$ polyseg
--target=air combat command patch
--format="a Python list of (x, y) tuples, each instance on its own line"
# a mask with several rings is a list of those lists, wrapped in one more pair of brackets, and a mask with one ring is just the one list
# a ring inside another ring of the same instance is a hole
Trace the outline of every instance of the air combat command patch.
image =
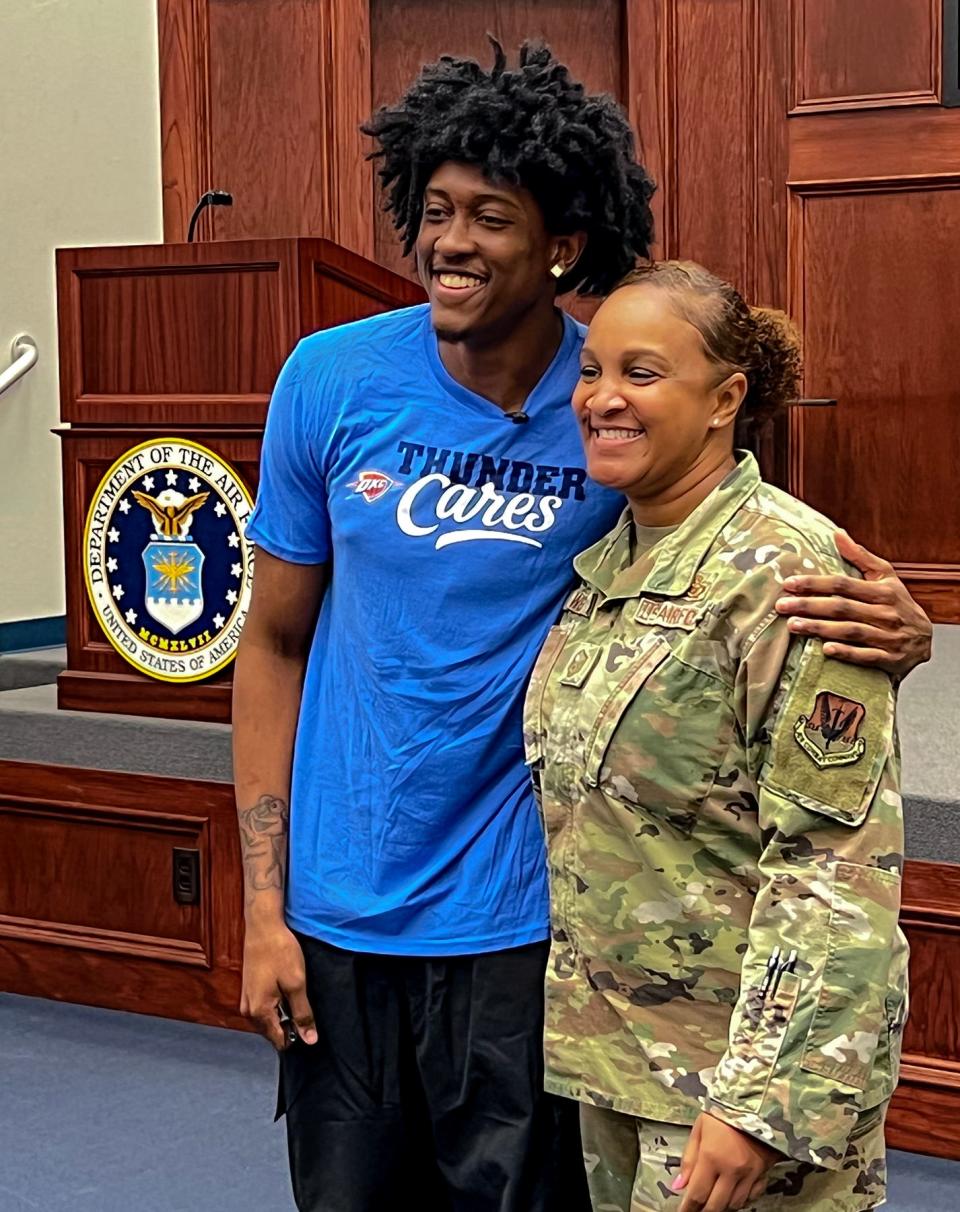
[(826, 690), (818, 692), (810, 716), (800, 714), (793, 729), (796, 740), (819, 768), (851, 764), (858, 761), (865, 752), (866, 742), (859, 734), (866, 712), (863, 704), (835, 693)]
[(249, 602), (254, 559), (243, 534), (253, 501), (237, 473), (211, 450), (181, 438), (159, 438), (134, 447), (117, 459), (96, 488), (86, 518), (83, 546), (84, 573), (89, 599), (106, 637), (121, 656), (142, 673), (167, 682), (194, 682), (221, 671), (233, 658)]

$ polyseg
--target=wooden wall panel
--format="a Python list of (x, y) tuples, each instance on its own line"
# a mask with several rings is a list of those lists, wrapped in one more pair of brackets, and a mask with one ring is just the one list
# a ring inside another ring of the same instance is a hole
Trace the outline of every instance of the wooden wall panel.
[(899, 105), (937, 104), (940, 83), (940, 20), (942, 0), (803, 0), (794, 0), (794, 112)]
[(671, 129), (669, 100), (671, 76), (668, 60), (672, 11), (663, 0), (631, 0), (626, 5), (624, 21), (625, 76), (623, 101), (637, 138), (637, 157), (658, 186), (651, 203), (655, 222), (653, 255), (659, 258), (666, 256), (665, 228), (667, 167)]
[(960, 425), (957, 420), (956, 395), (960, 372), (955, 316), (960, 308), (960, 277), (945, 272), (960, 245), (960, 180), (950, 188), (855, 186), (794, 195), (791, 250), (796, 263), (794, 311), (802, 317), (806, 351), (806, 394), (837, 398), (837, 409), (804, 411), (798, 429), (799, 446), (794, 491), (896, 563), (910, 566), (911, 580), (954, 592), (960, 607), (960, 500), (947, 489), (960, 465)]
[(786, 292), (786, 199), (787, 147), (785, 137), (789, 74), (789, 6), (753, 0), (726, 0), (722, 3), (704, 3), (699, 0), (637, 0), (627, 6), (627, 105), (639, 139), (641, 157), (660, 186), (654, 203), (658, 226), (657, 256), (695, 259), (734, 281), (751, 300), (784, 307)]
[[(424, 64), (444, 53), (470, 56), (489, 66), (492, 54), (485, 36), (488, 31), (500, 39), (513, 63), (523, 38), (544, 37), (561, 60), (592, 90), (605, 92), (625, 101), (623, 53), (625, 27), (623, 0), (409, 0), (371, 0), (370, 9), (374, 108), (396, 101)], [(413, 273), (402, 257), (390, 218), (377, 205), (375, 259), (401, 273)]]
[[(290, 317), (283, 305), (283, 289), (277, 261), (185, 269), (143, 271), (125, 276), (105, 272), (77, 273), (83, 373), (81, 395), (139, 396), (190, 395), (269, 396), (278, 373), (277, 354), (289, 344)], [(211, 324), (211, 318), (226, 314), (236, 319), (237, 324)]]
[(357, 126), (370, 110), (369, 0), (158, 0), (161, 69), (160, 90), (164, 193), (164, 237), (169, 242), (184, 241), (192, 207), (204, 191), (216, 187), (233, 193), (234, 206), (213, 210), (201, 220), (197, 238), (233, 239), (262, 236), (324, 236), (368, 257), (372, 254), (372, 167), (364, 160), (368, 148)]
[(228, 190), (235, 196), (233, 208), (218, 208), (214, 220), (217, 239), (243, 239), (261, 236), (325, 235), (323, 202), (324, 168), (323, 134), (325, 109), (318, 82), (321, 56), (318, 8), (314, 0), (275, 0), (271, 3), (237, 3), (233, 0), (209, 0), (207, 5), (209, 32), (209, 93), (211, 144), (211, 186)]
[[(249, 1027), (238, 1015), (242, 953), (242, 876), (232, 789), (228, 784), (3, 761), (0, 772), (0, 990), (238, 1028)], [(905, 873), (902, 922), (911, 944), (912, 1007), (904, 1042), (902, 1079), (888, 1120), (891, 1146), (952, 1157), (960, 1157), (960, 1137), (955, 1130), (960, 1106), (960, 866), (909, 861)], [(172, 848), (192, 844), (201, 850), (201, 894), (198, 906), (177, 907), (171, 896)]]
[(960, 229), (960, 113), (939, 107), (942, 25), (940, 0), (886, 0), (866, 7), (853, 0), (793, 0), (793, 109), (788, 123), (789, 253), (789, 306), (802, 322), (806, 349), (805, 395), (837, 397), (837, 409), (798, 411), (791, 419), (790, 489), (845, 524), (856, 537), (893, 560), (913, 593), (936, 621), (960, 621), (960, 514), (949, 487), (960, 449), (955, 400), (959, 362), (951, 315), (960, 300), (950, 266)]
[[(238, 1012), (242, 953), (242, 876), (232, 787), (227, 784), (0, 761), (0, 990), (245, 1029)], [(172, 850), (181, 846), (200, 849), (200, 901), (197, 905), (178, 906), (172, 897)]]
[(960, 1153), (960, 1023), (960, 866), (910, 860), (905, 869), (901, 923), (910, 943), (911, 1008), (903, 1043), (901, 1079), (888, 1120), (888, 1143), (893, 1147), (958, 1159)]
[(359, 131), (360, 126), (372, 112), (372, 68), (369, 0), (325, 0), (320, 6), (321, 37), (320, 92), (327, 102), (324, 129), (323, 159), (325, 168), (324, 197), (328, 215), (326, 226), (330, 239), (375, 261), (374, 226), (374, 167), (367, 157), (373, 143)]
[[(167, 241), (185, 241), (192, 209), (202, 193), (210, 187), (210, 145), (208, 59), (209, 35), (206, 6), (191, 0), (158, 0), (163, 210), (164, 236)], [(200, 240), (213, 238), (213, 210), (208, 210), (197, 223), (196, 238)]]
[[(673, 117), (669, 167), (667, 248), (694, 260), (704, 262), (715, 272), (746, 289), (748, 245), (753, 239), (751, 219), (755, 212), (753, 160), (753, 140), (748, 135), (754, 111), (755, 31), (751, 4), (704, 4), (698, 0), (675, 0), (673, 43), (669, 54)], [(709, 80), (708, 104), (703, 84)]]
[(208, 965), (209, 937), (201, 905), (178, 904), (171, 895), (173, 848), (196, 849), (201, 855), (201, 886), (209, 879), (206, 819), (195, 815), (170, 813), (162, 803), (145, 805), (139, 810), (124, 810), (68, 803), (42, 804), (27, 796), (9, 795), (0, 802), (0, 885), (5, 891), (0, 919), (0, 933), (28, 940), (37, 939), (141, 955), (156, 955)]

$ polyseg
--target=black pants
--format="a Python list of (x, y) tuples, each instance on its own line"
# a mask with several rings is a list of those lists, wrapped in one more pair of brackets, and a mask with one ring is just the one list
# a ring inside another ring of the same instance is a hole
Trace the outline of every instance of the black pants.
[(543, 1093), (543, 988), (547, 943), (477, 956), (442, 959), (394, 958), (343, 952), (301, 935), (306, 962), (308, 995), (316, 1018), (319, 1042), (309, 1047), (298, 1041), (281, 1058), (278, 1115), (285, 1113), (294, 1196), (300, 1212), (381, 1212), (388, 1208), (415, 1207), (424, 1212), (589, 1212), (576, 1105)]

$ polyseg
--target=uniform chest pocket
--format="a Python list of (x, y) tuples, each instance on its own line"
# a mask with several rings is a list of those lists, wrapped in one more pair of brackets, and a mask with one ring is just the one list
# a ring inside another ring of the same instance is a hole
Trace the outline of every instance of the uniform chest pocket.
[(529, 682), (524, 704), (523, 717), (523, 735), (526, 758), (526, 764), (536, 771), (542, 763), (544, 752), (544, 701), (548, 680), (564, 647), (567, 636), (565, 631), (560, 625), (551, 628), (536, 662)]
[[(598, 787), (624, 804), (668, 819), (673, 827), (685, 833), (692, 831), (698, 805), (714, 781), (720, 763), (732, 740), (733, 714), (729, 706), (729, 693), (721, 680), (679, 657), (661, 634), (651, 634), (640, 641), (627, 661), (628, 648), (607, 651), (585, 688), (582, 722), (585, 739), (584, 779), (589, 787)], [(612, 679), (611, 658), (621, 660), (622, 676)]]

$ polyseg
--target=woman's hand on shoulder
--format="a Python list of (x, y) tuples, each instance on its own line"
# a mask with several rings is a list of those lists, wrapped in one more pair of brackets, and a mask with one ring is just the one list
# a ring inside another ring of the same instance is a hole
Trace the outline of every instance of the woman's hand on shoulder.
[(709, 1114), (700, 1115), (695, 1123), (681, 1163), (681, 1172), (672, 1189), (684, 1193), (678, 1212), (729, 1212), (743, 1208), (761, 1197), (766, 1188), (768, 1171), (776, 1162), (784, 1160), (783, 1156), (759, 1140), (744, 1133)]
[(837, 547), (842, 557), (863, 572), (864, 580), (838, 575), (800, 575), (786, 578), (776, 609), (789, 617), (790, 632), (823, 638), (825, 655), (859, 665), (879, 668), (899, 680), (931, 657), (932, 625), (922, 608), (914, 601), (890, 563), (857, 544), (844, 531), (837, 532)]

